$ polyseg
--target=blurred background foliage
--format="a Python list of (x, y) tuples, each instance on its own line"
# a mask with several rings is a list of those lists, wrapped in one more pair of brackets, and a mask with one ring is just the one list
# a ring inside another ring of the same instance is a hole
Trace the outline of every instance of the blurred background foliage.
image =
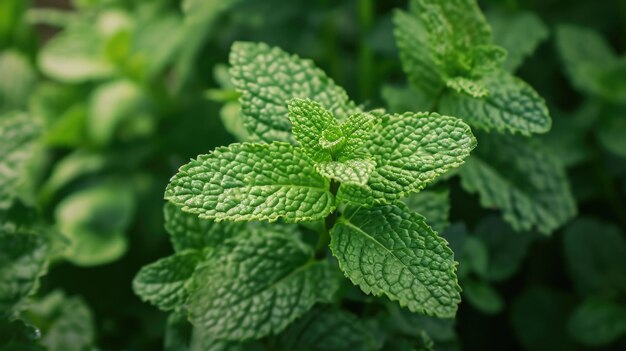
[[(27, 231), (32, 235), (0, 237), (0, 279), (25, 281), (8, 301), (0, 300), (0, 350), (74, 350), (101, 349), (155, 350), (163, 348), (166, 315), (133, 295), (130, 282), (140, 267), (173, 251), (163, 228), (163, 190), (176, 169), (190, 158), (242, 138), (246, 133), (239, 122), (237, 95), (230, 84), (226, 66), (230, 44), (236, 40), (263, 41), (311, 59), (367, 108), (385, 107), (391, 110), (418, 110), (421, 104), (407, 85), (393, 37), (392, 11), (408, 6), (405, 1), (331, 0), (157, 0), (149, 1), (105, 0), (44, 1), (4, 0), (0, 2), (0, 135), (7, 140), (0, 140), (0, 227), (4, 232)], [(577, 203), (578, 217), (549, 236), (532, 232), (516, 233), (494, 210), (481, 208), (478, 197), (464, 192), (457, 177), (451, 179), (449, 189), (433, 191), (411, 200), (450, 210), (449, 218), (436, 209), (430, 217), (448, 239), (460, 264), (458, 273), (465, 292), (456, 321), (434, 320), (397, 311), (389, 322), (408, 335), (433, 339), (436, 349), (496, 350), (626, 350), (626, 2), (618, 0), (486, 0), (479, 2), (493, 27), (495, 42), (528, 57), (522, 62), (506, 62), (547, 100), (553, 119), (552, 131), (540, 137), (543, 147), (556, 155), (564, 165)]]

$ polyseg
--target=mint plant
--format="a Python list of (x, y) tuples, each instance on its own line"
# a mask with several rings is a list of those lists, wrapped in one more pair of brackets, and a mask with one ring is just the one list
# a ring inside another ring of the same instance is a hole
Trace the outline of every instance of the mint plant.
[[(367, 112), (350, 100), (345, 92), (311, 62), (265, 44), (238, 42), (233, 45), (230, 56), (232, 81), (241, 94), (242, 118), (254, 142), (245, 142), (219, 148), (184, 165), (171, 180), (166, 190), (166, 227), (170, 233), (177, 254), (144, 267), (134, 280), (135, 291), (144, 299), (164, 310), (186, 311), (194, 328), (214, 340), (237, 341), (261, 338), (281, 332), (317, 304), (337, 301), (341, 272), (366, 294), (383, 295), (411, 311), (444, 318), (454, 317), (460, 299), (452, 251), (421, 215), (397, 201), (418, 191), (449, 170), (461, 165), (476, 144), (469, 127), (457, 118), (431, 113), (388, 114), (381, 110)], [(305, 222), (318, 231), (317, 244), (308, 243), (300, 227), (288, 224)], [(328, 247), (339, 264), (337, 268), (328, 254)]]
[[(470, 193), (478, 193), (483, 207), (500, 209), (504, 218), (517, 230), (530, 230), (535, 228), (548, 235), (575, 214), (574, 202), (566, 180), (564, 171), (558, 160), (541, 146), (538, 141), (528, 139), (532, 134), (545, 133), (550, 129), (551, 119), (544, 101), (530, 86), (507, 71), (503, 65), (507, 50), (493, 43), (490, 27), (474, 0), (445, 1), (413, 0), (409, 12), (397, 11), (394, 17), (395, 34), (404, 70), (417, 94), (425, 96), (422, 101), (433, 101), (430, 108), (443, 113), (460, 117), (477, 130), (479, 145), (476, 152), (460, 170), (463, 187)], [(523, 50), (518, 50), (518, 40), (507, 39), (503, 42), (514, 56), (508, 59), (520, 62), (525, 54)], [(532, 31), (541, 32), (540, 23), (530, 21), (540, 28)], [(525, 33), (518, 32), (506, 37), (511, 38)], [(515, 65), (507, 64), (507, 68), (514, 69)], [(535, 35), (536, 40), (540, 40), (542, 35)]]
[(0, 13), (0, 350), (86, 351), (95, 349), (312, 351), (559, 350), (626, 349), (626, 171), (623, 3), (576, 0), (529, 1), (459, 0), (356, 1), (256, 0), (51, 1), (1, 0)]

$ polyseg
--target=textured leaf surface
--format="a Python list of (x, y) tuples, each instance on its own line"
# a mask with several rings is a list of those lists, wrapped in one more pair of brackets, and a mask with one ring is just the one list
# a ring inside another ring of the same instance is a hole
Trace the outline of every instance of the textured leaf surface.
[(136, 294), (140, 296), (142, 300), (152, 303), (164, 311), (171, 310), (183, 305), (188, 297), (188, 291), (187, 287), (189, 279), (191, 278), (198, 263), (202, 260), (203, 256), (201, 252), (189, 250), (191, 251), (182, 252), (159, 260), (142, 268), (133, 281), (133, 289)]
[[(416, 0), (411, 3), (414, 20), (400, 15), (396, 15), (396, 35), (405, 71), (418, 79), (424, 76), (428, 78), (432, 74), (423, 74), (428, 70), (436, 72), (440, 81), (456, 91), (475, 97), (484, 96), (489, 92), (478, 79), (483, 75), (499, 67), (506, 54), (504, 50), (491, 44), (491, 30), (475, 1), (469, 0), (442, 1), (438, 0)], [(418, 87), (434, 83), (435, 88), (426, 88), (426, 91), (441, 91), (441, 84), (435, 79), (425, 82), (417, 82)], [(420, 56), (431, 56), (427, 60)], [(407, 51), (416, 48), (420, 51)]]
[[(412, 3), (414, 13), (419, 13), (429, 33), (430, 40), (437, 51), (437, 55), (456, 54), (455, 50), (465, 49), (469, 49), (475, 46), (489, 44), (491, 39), (491, 30), (475, 0), (414, 0)], [(440, 42), (437, 41), (437, 36), (439, 36)], [(442, 57), (441, 60), (445, 60), (448, 58)]]
[(367, 294), (384, 295), (406, 307), (411, 311), (446, 318), (454, 317), (460, 298), (459, 294), (460, 290), (456, 280), (456, 264), (446, 241), (430, 229), (421, 216), (413, 213), (403, 206), (388, 205), (361, 209), (346, 213), (345, 217), (341, 217), (331, 232), (331, 249), (345, 275)]
[(174, 248), (177, 252), (189, 249), (201, 250), (206, 247), (217, 247), (226, 240), (240, 234), (244, 229), (246, 224), (242, 222), (217, 222), (205, 219), (199, 218), (196, 214), (185, 212), (168, 201), (164, 206), (165, 228), (169, 234)]
[(568, 325), (572, 337), (582, 343), (589, 346), (600, 346), (608, 344), (616, 340), (621, 336), (626, 334), (626, 308), (608, 300), (591, 298), (586, 300), (579, 306), (575, 310), (570, 318)]
[(344, 142), (344, 137), (333, 114), (314, 101), (307, 99), (298, 99), (297, 98), (288, 101), (289, 118), (292, 123), (292, 131), (295, 139), (311, 159), (316, 162), (330, 161), (332, 158), (332, 151)]
[(501, 281), (506, 279), (513, 275), (519, 268), (528, 251), (532, 242), (533, 238), (531, 233), (517, 233), (506, 223), (498, 217), (494, 216), (489, 216), (478, 223), (474, 232), (476, 236), (484, 245), (488, 254), (488, 264), (484, 273), (483, 277), (491, 281)]
[(626, 291), (626, 242), (621, 231), (613, 225), (587, 218), (582, 218), (572, 223), (567, 229), (564, 236), (564, 253), (569, 275), (576, 289), (582, 294), (592, 294), (608, 296), (615, 296)]
[(334, 207), (334, 198), (328, 190), (329, 182), (317, 174), (309, 158), (301, 150), (284, 143), (276, 142), (271, 144), (233, 144), (227, 147), (221, 147), (209, 154), (203, 155), (181, 167), (178, 173), (173, 177), (166, 190), (165, 198), (188, 212), (198, 214), (201, 218), (238, 221), (263, 220), (274, 221), (280, 217), (289, 222), (317, 220), (323, 218), (331, 212)]
[(493, 41), (507, 50), (508, 54), (503, 66), (507, 71), (512, 72), (516, 71), (521, 65), (525, 59), (533, 53), (540, 43), (547, 39), (549, 34), (548, 29), (544, 23), (534, 14), (530, 12), (512, 12), (494, 11), (487, 14), (487, 18), (493, 30)]
[(316, 307), (304, 316), (288, 327), (278, 338), (277, 344), (281, 350), (335, 351), (358, 351), (373, 350), (377, 349), (375, 340), (371, 333), (357, 317), (347, 312), (340, 310), (321, 307)]
[(364, 147), (376, 163), (376, 169), (371, 173), (367, 187), (341, 186), (338, 196), (341, 200), (362, 203), (374, 202), (378, 203), (393, 202), (421, 189), (445, 172), (462, 164), (476, 144), (476, 140), (467, 125), (458, 118), (425, 113), (407, 113), (400, 115), (386, 115), (382, 117), (381, 126)]
[(319, 163), (315, 167), (320, 174), (328, 178), (337, 180), (342, 184), (362, 186), (366, 184), (370, 176), (376, 165), (374, 161), (366, 159), (361, 160), (358, 159), (354, 160), (349, 160), (341, 162), (339, 161), (331, 161)]
[(352, 159), (360, 156), (360, 150), (367, 142), (370, 138), (373, 131), (380, 121), (374, 110), (368, 113), (359, 112), (351, 115), (340, 124), (341, 131), (345, 139), (341, 148), (338, 153), (337, 158), (340, 161)]
[(402, 11), (396, 11), (394, 14), (394, 33), (396, 40), (403, 69), (411, 84), (430, 95), (434, 96), (446, 85), (438, 71), (434, 69), (435, 64), (429, 51), (428, 35), (423, 25), (416, 16)]
[(431, 226), (436, 231), (440, 233), (449, 225), (449, 216), (450, 208), (449, 191), (447, 190), (440, 191), (432, 190), (428, 190), (413, 194), (404, 200), (405, 204), (412, 210), (425, 217), (427, 224)]
[(235, 86), (242, 94), (240, 99), (244, 123), (250, 132), (259, 139), (266, 141), (281, 141), (294, 142), (291, 133), (291, 124), (288, 118), (287, 101), (295, 97), (308, 98), (317, 102), (326, 109), (331, 111), (337, 118), (342, 119), (356, 111), (355, 104), (350, 101), (344, 89), (338, 86), (309, 60), (300, 58), (296, 55), (290, 55), (278, 48), (269, 46), (263, 43), (235, 42), (231, 49), (230, 59), (232, 80)]
[(545, 133), (551, 128), (551, 119), (544, 100), (528, 84), (504, 71), (499, 71), (485, 77), (482, 81), (490, 94), (479, 99), (456, 93), (445, 94), (441, 99), (440, 106), (442, 113), (449, 114), (461, 118), (472, 126), (486, 130), (504, 131), (526, 135), (530, 135), (534, 133)]
[(574, 216), (576, 212), (575, 203), (564, 170), (558, 161), (536, 142), (520, 137), (492, 134), (479, 134), (480, 145), (461, 171), (462, 185), (468, 192), (478, 193), (482, 207), (500, 209), (505, 220), (518, 232), (535, 228), (545, 234), (549, 234)]
[(20, 301), (31, 293), (37, 284), (37, 280), (41, 274), (43, 274), (46, 268), (46, 257), (47, 249), (44, 240), (39, 236), (35, 234), (25, 233), (19, 233), (0, 231), (0, 275), (0, 317), (11, 312), (11, 308), (18, 304)]
[(192, 292), (189, 301), (190, 319), (196, 327), (219, 339), (237, 340), (261, 337), (280, 332), (297, 318), (303, 315), (317, 302), (329, 302), (338, 287), (337, 275), (327, 261), (314, 261), (312, 251), (301, 242), (297, 241), (292, 233), (283, 233), (264, 230), (242, 239), (231, 241), (232, 247), (225, 250), (197, 272), (194, 280), (199, 287)]
[(25, 114), (14, 112), (0, 115), (0, 155), (3, 155), (0, 159), (0, 208), (5, 208), (9, 206), (16, 193), (19, 184), (24, 181), (23, 177), (29, 162), (34, 156), (36, 151), (36, 141), (41, 131), (40, 125), (34, 120)]

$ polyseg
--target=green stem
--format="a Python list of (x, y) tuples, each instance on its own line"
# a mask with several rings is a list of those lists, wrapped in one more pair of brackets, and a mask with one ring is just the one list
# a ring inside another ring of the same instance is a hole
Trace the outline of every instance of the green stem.
[[(329, 233), (336, 221), (338, 215), (337, 211), (332, 211), (324, 220), (324, 227), (321, 233), (316, 246), (316, 258), (320, 259), (326, 256), (327, 248), (330, 243), (330, 235)], [(340, 185), (336, 180), (331, 180), (330, 187), (330, 191), (333, 196), (336, 196)]]

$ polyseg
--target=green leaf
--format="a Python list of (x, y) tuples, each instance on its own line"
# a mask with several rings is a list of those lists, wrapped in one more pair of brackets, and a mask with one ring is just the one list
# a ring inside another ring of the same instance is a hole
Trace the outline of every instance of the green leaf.
[(197, 214), (202, 218), (213, 219), (217, 221), (225, 220), (238, 221), (263, 220), (274, 221), (281, 217), (287, 222), (312, 221), (323, 218), (334, 209), (334, 199), (329, 190), (329, 182), (317, 174), (311, 161), (301, 150), (285, 143), (275, 142), (271, 144), (260, 144), (242, 143), (218, 148), (210, 154), (202, 155), (180, 168), (178, 173), (173, 177), (166, 190), (165, 198), (186, 211)]
[(89, 113), (87, 121), (87, 131), (92, 140), (99, 145), (106, 145), (111, 141), (120, 125), (127, 119), (133, 118), (137, 119), (142, 112), (141, 107), (144, 102), (141, 91), (137, 85), (127, 80), (117, 80), (99, 86), (92, 94), (90, 98)]
[(350, 101), (345, 91), (326, 76), (324, 72), (317, 68), (311, 60), (302, 59), (296, 55), (290, 55), (278, 48), (261, 43), (235, 42), (231, 48), (230, 59), (232, 81), (236, 88), (242, 95), (240, 99), (244, 123), (252, 135), (261, 140), (268, 141), (279, 141), (294, 142), (291, 133), (291, 124), (288, 118), (287, 101), (293, 98), (308, 98), (318, 103), (341, 120), (358, 111), (354, 103)]
[(430, 229), (421, 216), (411, 212), (407, 208), (394, 205), (363, 208), (346, 212), (344, 217), (340, 217), (331, 231), (331, 249), (334, 256), (338, 258), (340, 268), (349, 279), (366, 293), (379, 296), (384, 294), (392, 300), (397, 301), (411, 311), (445, 318), (454, 317), (460, 298), (460, 288), (457, 283), (455, 272), (456, 264), (446, 241)]
[(370, 132), (376, 124), (377, 120), (373, 114), (359, 113), (350, 115), (340, 126), (330, 111), (326, 110), (319, 104), (308, 99), (293, 99), (288, 102), (289, 117), (293, 125), (293, 131), (294, 137), (307, 154), (315, 163), (316, 171), (327, 178), (334, 179), (342, 183), (361, 186), (366, 184), (370, 174), (375, 166), (374, 161), (366, 159), (354, 159), (361, 156), (358, 152), (368, 139)]
[(502, 311), (504, 306), (504, 302), (498, 291), (487, 283), (476, 279), (465, 279), (462, 283), (464, 297), (473, 307), (486, 314), (496, 314)]
[(404, 200), (404, 203), (412, 210), (425, 217), (427, 223), (437, 232), (441, 233), (449, 224), (449, 217), (450, 207), (449, 192), (447, 189), (442, 191), (436, 190), (428, 190), (413, 194)]
[(342, 147), (339, 151), (337, 157), (338, 161), (343, 161), (359, 157), (361, 148), (366, 144), (371, 137), (371, 134), (380, 121), (374, 110), (369, 113), (363, 113), (359, 112), (351, 115), (345, 120), (341, 122), (340, 129), (344, 139)]
[(117, 183), (104, 183), (80, 191), (69, 196), (62, 200), (55, 210), (55, 216), (58, 228), (71, 242), (65, 253), (66, 259), (75, 264), (83, 266), (90, 266), (104, 264), (117, 260), (126, 252), (128, 243), (124, 233), (130, 224), (133, 217), (135, 206), (135, 200), (131, 191), (127, 186)]
[(308, 99), (302, 99), (296, 98), (288, 101), (289, 118), (292, 124), (292, 128), (293, 136), (309, 157), (316, 162), (330, 161), (332, 159), (333, 151), (341, 148), (344, 141), (344, 137), (333, 114), (316, 102)]
[(0, 159), (0, 208), (7, 208), (11, 203), (14, 197), (17, 196), (21, 186), (29, 181), (27, 173), (30, 164), (36, 155), (37, 149), (37, 139), (41, 132), (41, 126), (37, 121), (25, 114), (16, 112), (0, 115), (0, 155), (3, 155)]
[(342, 184), (361, 186), (367, 184), (370, 175), (374, 170), (376, 165), (373, 160), (365, 159), (360, 160), (356, 159), (354, 160), (349, 160), (341, 162), (339, 161), (329, 161), (316, 164), (315, 168), (317, 172), (327, 178), (333, 179), (338, 181)]
[(73, 182), (82, 177), (102, 172), (108, 164), (107, 158), (102, 153), (89, 152), (83, 149), (77, 149), (55, 163), (54, 167), (41, 189), (39, 196), (44, 203), (50, 200), (59, 191)]
[(411, 85), (425, 92), (429, 95), (433, 97), (446, 86), (439, 72), (435, 68), (435, 63), (431, 55), (428, 39), (428, 34), (417, 16), (401, 11), (396, 11), (393, 18), (394, 24), (394, 33), (403, 70), (407, 76)]
[(24, 312), (25, 319), (30, 320), (33, 324), (41, 327), (41, 344), (45, 345), (47, 350), (54, 351), (80, 351), (92, 349), (95, 345), (95, 323), (93, 315), (88, 306), (82, 298), (76, 296), (68, 297), (62, 292), (57, 290), (50, 293), (33, 304)]
[(556, 30), (557, 47), (564, 64), (567, 73), (574, 87), (583, 92), (610, 100), (622, 103), (626, 101), (626, 85), (623, 79), (615, 79), (615, 77), (622, 77), (626, 71), (626, 56), (618, 57), (607, 41), (597, 33), (588, 29), (571, 25), (561, 25)]
[(564, 253), (566, 264), (571, 280), (578, 291), (582, 294), (597, 294), (610, 297), (626, 292), (626, 243), (623, 234), (616, 226), (593, 219), (583, 218), (575, 221), (567, 228), (564, 237)]
[(277, 339), (278, 348), (282, 350), (334, 351), (356, 351), (377, 350), (376, 341), (366, 326), (355, 316), (347, 312), (332, 308), (318, 307), (313, 309), (308, 313), (289, 326)]
[[(416, 0), (412, 3), (413, 20), (401, 14), (396, 16), (396, 36), (404, 69), (417, 85), (432, 94), (442, 90), (444, 84), (458, 92), (475, 97), (487, 96), (488, 91), (478, 79), (482, 76), (499, 67), (506, 55), (505, 51), (491, 43), (491, 30), (475, 0), (457, 0), (451, 1), (429, 0)], [(436, 72), (437, 78), (431, 73), (423, 74), (428, 70)], [(416, 81), (423, 77), (428, 80), (422, 82)]]
[(201, 328), (194, 328), (191, 337), (190, 351), (266, 351), (266, 348), (260, 342), (254, 341), (241, 342), (225, 340), (221, 340), (214, 337)]
[(0, 113), (16, 109), (21, 109), (25, 107), (32, 92), (37, 77), (27, 58), (18, 52), (14, 51), (4, 51), (0, 53), (0, 81)]
[(545, 234), (549, 234), (573, 217), (577, 211), (564, 170), (558, 161), (536, 141), (520, 137), (492, 134), (479, 134), (480, 145), (460, 172), (463, 188), (471, 193), (478, 193), (481, 205), (486, 208), (493, 208), (501, 210), (504, 219), (517, 231), (525, 231), (534, 228)]
[(478, 81), (471, 80), (467, 78), (463, 77), (456, 77), (450, 79), (446, 81), (446, 86), (463, 95), (468, 95), (472, 98), (481, 98), (486, 96), (490, 93), (489, 90)]
[(338, 197), (341, 201), (354, 202), (359, 204), (370, 203), (390, 203), (422, 189), (440, 175), (453, 168), (460, 166), (475, 146), (476, 141), (468, 126), (458, 118), (425, 113), (407, 113), (400, 115), (384, 115), (380, 126), (364, 148), (376, 163), (376, 169), (371, 174), (366, 187), (340, 186)]
[(483, 243), (487, 250), (488, 264), (485, 273), (482, 277), (490, 281), (502, 281), (512, 276), (520, 267), (529, 249), (533, 239), (531, 233), (516, 233), (511, 227), (498, 217), (494, 216), (489, 216), (479, 222), (474, 232), (477, 238)]
[(33, 292), (38, 284), (39, 277), (44, 274), (47, 268), (47, 262), (46, 258), (47, 250), (47, 245), (40, 235), (28, 233), (0, 231), (0, 271), (0, 317), (7, 316), (11, 313), (12, 308), (16, 307), (22, 300)]
[(493, 41), (498, 45), (506, 49), (508, 54), (503, 66), (508, 72), (515, 72), (522, 64), (526, 58), (534, 52), (541, 42), (545, 41), (549, 35), (548, 29), (538, 16), (530, 12), (524, 11), (509, 12), (499, 11), (492, 11), (487, 14), (487, 18), (493, 30)]
[(249, 237), (230, 240), (230, 247), (215, 254), (209, 263), (199, 268), (194, 278), (197, 287), (190, 296), (188, 303), (191, 323), (216, 339), (233, 340), (241, 340), (262, 337), (280, 332), (296, 319), (305, 314), (316, 302), (330, 302), (338, 286), (336, 274), (327, 261), (314, 261), (312, 250), (296, 239), (293, 233), (285, 233), (269, 230), (254, 231)]
[[(436, 50), (436, 54), (439, 60), (445, 61), (448, 58), (442, 57), (446, 54), (454, 55), (458, 54), (455, 50), (467, 50), (477, 46), (490, 44), (491, 38), (491, 30), (475, 0), (413, 0), (411, 4), (413, 13), (419, 14), (429, 34), (429, 39)], [(439, 42), (436, 40), (439, 35)]]
[(523, 135), (530, 135), (536, 133), (545, 133), (551, 129), (551, 119), (544, 100), (525, 82), (501, 70), (484, 77), (481, 81), (490, 94), (479, 99), (456, 93), (448, 93), (443, 95), (440, 102), (440, 108), (443, 113), (460, 117), (473, 127), (485, 130), (495, 130), (501, 132), (519, 133)]
[(613, 342), (622, 336), (626, 334), (626, 308), (608, 300), (590, 298), (585, 300), (582, 304), (578, 306), (570, 317), (568, 325), (570, 333), (574, 339), (588, 346), (602, 346)]
[(39, 67), (44, 74), (52, 79), (67, 83), (79, 83), (90, 80), (99, 79), (110, 76), (114, 71), (113, 66), (104, 59), (104, 40), (94, 28), (93, 23), (79, 23), (68, 28), (54, 37), (42, 48), (38, 58), (38, 63)]
[(165, 230), (169, 233), (175, 251), (178, 252), (188, 249), (201, 250), (207, 247), (216, 247), (222, 244), (226, 240), (240, 234), (245, 230), (245, 223), (231, 222), (217, 222), (200, 218), (195, 214), (182, 211), (180, 208), (169, 202), (164, 205)]
[(133, 289), (137, 295), (139, 295), (143, 301), (150, 302), (162, 310), (166, 311), (174, 309), (184, 304), (189, 294), (187, 288), (188, 282), (191, 278), (198, 263), (203, 259), (203, 255), (201, 251), (190, 250), (163, 258), (142, 268), (133, 280)]

